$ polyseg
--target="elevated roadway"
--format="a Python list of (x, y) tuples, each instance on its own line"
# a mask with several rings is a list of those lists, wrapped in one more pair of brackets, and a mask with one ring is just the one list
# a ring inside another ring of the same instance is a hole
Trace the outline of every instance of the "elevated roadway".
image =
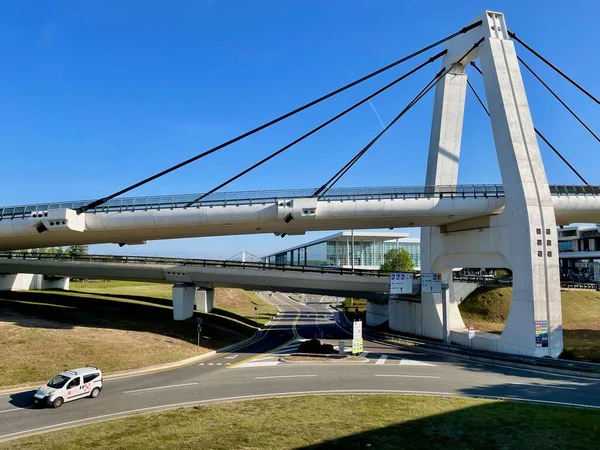
[(260, 263), (247, 263), (231, 261), (141, 257), (117, 257), (105, 255), (63, 256), (50, 254), (30, 255), (0, 254), (0, 274), (32, 273), (53, 276), (159, 282), (174, 284), (192, 284), (200, 288), (209, 289), (219, 287), (313, 293), (336, 296), (348, 296), (373, 300), (385, 299), (389, 288), (389, 275), (375, 271), (334, 268), (285, 266), (271, 266)]
[[(432, 226), (446, 227), (451, 231), (487, 227), (489, 223), (489, 217), (500, 214), (505, 207), (504, 188), (500, 185), (467, 185), (463, 186), (435, 186), (344, 188), (333, 189), (321, 198), (310, 197), (315, 190), (263, 191), (212, 194), (193, 206), (187, 206), (199, 194), (114, 199), (95, 209), (79, 214), (77, 210), (89, 202), (75, 201), (4, 207), (0, 209), (0, 250), (98, 243), (139, 244), (149, 240), (207, 236), (270, 233), (282, 236), (318, 230), (363, 229)], [(557, 224), (600, 222), (600, 186), (550, 186)]]

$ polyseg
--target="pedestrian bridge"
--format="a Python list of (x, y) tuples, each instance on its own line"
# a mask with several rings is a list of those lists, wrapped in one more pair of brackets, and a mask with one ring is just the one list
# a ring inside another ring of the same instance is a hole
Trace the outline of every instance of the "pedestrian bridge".
[[(501, 213), (506, 205), (503, 185), (454, 185), (450, 186), (424, 186), (345, 188), (336, 188), (319, 197), (313, 197), (314, 189), (215, 193), (190, 206), (198, 194), (118, 198), (80, 214), (77, 209), (87, 205), (90, 201), (69, 201), (5, 207), (0, 207), (0, 250), (12, 250), (28, 248), (99, 243), (138, 244), (148, 240), (243, 234), (272, 233), (282, 236), (321, 230), (333, 230), (346, 228), (365, 229), (430, 226), (446, 227), (451, 231), (486, 227), (486, 218)], [(600, 186), (561, 186), (549, 186), (557, 224), (600, 222)]]

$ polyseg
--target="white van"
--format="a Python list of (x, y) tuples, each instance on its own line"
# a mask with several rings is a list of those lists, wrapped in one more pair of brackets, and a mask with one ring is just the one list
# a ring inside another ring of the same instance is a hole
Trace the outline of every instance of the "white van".
[(46, 405), (55, 408), (60, 407), (63, 403), (85, 397), (97, 398), (101, 391), (103, 386), (103, 378), (102, 373), (97, 367), (85, 367), (72, 370), (68, 370), (60, 373), (51, 380), (46, 385), (39, 388), (34, 395), (34, 405)]

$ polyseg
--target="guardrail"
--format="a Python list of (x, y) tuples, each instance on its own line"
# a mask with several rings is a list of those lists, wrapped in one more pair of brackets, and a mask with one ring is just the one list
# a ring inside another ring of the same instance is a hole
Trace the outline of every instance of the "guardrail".
[[(89, 209), (87, 213), (98, 213), (171, 209), (179, 209), (220, 206), (234, 206), (275, 203), (280, 203), (299, 198), (307, 198), (312, 196), (316, 189), (307, 189), (225, 192), (213, 193), (191, 206), (187, 206), (202, 194), (187, 194), (156, 196), (116, 198), (94, 209)], [(323, 201), (368, 200), (420, 198), (429, 198), (433, 196), (455, 198), (504, 197), (503, 185), (441, 185), (439, 186), (417, 186), (334, 188), (318, 199)], [(48, 210), (65, 208), (74, 209), (90, 204), (91, 200), (72, 201), (44, 203), (30, 205), (0, 207), (0, 220), (6, 219), (43, 216)]]
[(189, 259), (165, 257), (126, 256), (106, 255), (70, 255), (50, 253), (37, 253), (5, 252), (0, 254), (0, 273), (2, 260), (40, 260), (86, 262), (116, 263), (127, 264), (151, 264), (208, 267), (252, 269), (259, 270), (274, 270), (281, 271), (344, 275), (380, 277), (389, 277), (389, 273), (376, 270), (313, 266), (302, 266), (274, 265), (265, 263), (202, 259)]
[[(98, 213), (192, 208), (222, 206), (232, 206), (279, 203), (299, 198), (311, 197), (316, 189), (309, 189), (252, 191), (213, 193), (191, 206), (187, 205), (202, 195), (201, 193), (172, 195), (116, 198), (94, 209), (89, 209), (87, 213)], [(320, 201), (329, 201), (431, 198), (499, 198), (505, 196), (503, 185), (492, 184), (490, 185), (452, 185), (338, 188), (331, 189), (326, 195), (319, 197)], [(92, 200), (54, 202), (26, 205), (0, 207), (0, 220), (30, 217), (41, 217), (50, 210), (63, 208), (76, 209), (89, 204)], [(559, 196), (600, 195), (600, 186), (553, 185), (549, 186), (551, 195)]]

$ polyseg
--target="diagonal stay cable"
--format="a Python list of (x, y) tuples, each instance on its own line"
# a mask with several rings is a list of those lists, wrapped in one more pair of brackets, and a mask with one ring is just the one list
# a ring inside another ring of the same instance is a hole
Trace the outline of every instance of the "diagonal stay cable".
[(186, 208), (200, 201), (215, 192), (277, 156), (337, 120), (370, 100), (426, 66), (432, 63), (445, 54), (448, 50), (443, 50), (403, 75), (384, 86), (340, 113), (334, 116), (325, 122), (276, 151), (224, 182), (186, 204)]
[(77, 209), (78, 214), (97, 207), (112, 199), (139, 187), (176, 170), (189, 164), (205, 157), (230, 145), (254, 134), (315, 105), (361, 83), (427, 51), (457, 36), (465, 33), (481, 25), (483, 21), (478, 21), (474, 23), (464, 27), (460, 30), (418, 50), (377, 70), (305, 104), (255, 128), (177, 164), (118, 191), (94, 201)]
[(407, 112), (431, 90), (437, 83), (441, 79), (449, 73), (455, 66), (460, 64), (466, 57), (484, 41), (484, 38), (481, 38), (455, 63), (447, 69), (444, 66), (434, 77), (400, 113), (374, 138), (359, 152), (339, 171), (318, 189), (313, 193), (312, 197), (317, 197), (326, 194), (348, 171), (377, 141), (384, 134)]
[(580, 117), (559, 97), (552, 88), (550, 88), (538, 74), (524, 61), (518, 56), (517, 57), (520, 62), (540, 83), (560, 102), (562, 106), (564, 106), (595, 139), (600, 143), (600, 139)]
[(441, 75), (446, 68), (442, 68), (401, 112), (390, 124), (362, 149), (337, 172), (318, 189), (313, 193), (312, 197), (323, 196), (328, 192), (330, 188), (334, 186), (367, 151), (391, 126), (396, 121), (400, 118), (419, 101), (426, 90), (436, 81), (437, 77)]
[[(569, 162), (562, 155), (548, 140), (538, 129), (534, 127), (535, 132), (554, 152), (573, 172), (585, 185), (590, 185)], [(471, 81), (467, 81), (468, 86), (488, 116), (490, 118), (490, 112), (470, 82)], [(476, 68), (481, 75), (482, 73), (478, 66), (472, 62), (471, 65)]]
[(567, 75), (557, 67), (522, 40), (512, 31), (508, 30), (508, 34), (510, 37), (518, 42), (537, 57), (545, 63), (564, 78), (576, 87), (594, 101), (600, 105), (600, 101), (593, 95)]

